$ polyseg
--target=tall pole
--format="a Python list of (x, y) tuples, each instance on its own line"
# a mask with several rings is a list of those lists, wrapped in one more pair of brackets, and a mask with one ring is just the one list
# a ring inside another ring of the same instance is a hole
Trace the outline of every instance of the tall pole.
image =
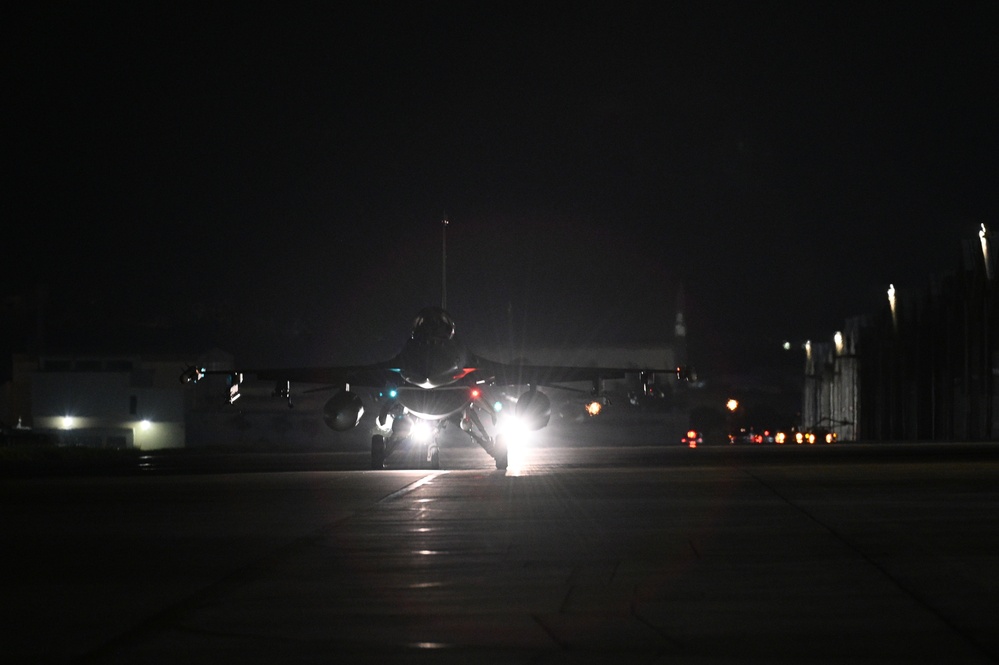
[(446, 230), (449, 223), (446, 212), (442, 220), (442, 270), (441, 293), (441, 307), (446, 310), (447, 306), (446, 279)]

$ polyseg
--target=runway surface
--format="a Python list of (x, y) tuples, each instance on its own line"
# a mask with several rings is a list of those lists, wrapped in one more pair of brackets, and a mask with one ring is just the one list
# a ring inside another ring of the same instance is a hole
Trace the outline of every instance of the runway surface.
[(466, 445), (443, 448), (443, 470), (362, 470), (368, 458), (362, 453), (149, 459), (143, 471), (114, 475), (0, 479), (3, 509), (0, 635), (5, 663), (718, 663), (731, 662), (996, 663), (999, 654), (999, 457), (995, 444), (777, 447), (602, 446), (544, 446), (514, 453), (507, 473), (496, 471), (483, 451)]

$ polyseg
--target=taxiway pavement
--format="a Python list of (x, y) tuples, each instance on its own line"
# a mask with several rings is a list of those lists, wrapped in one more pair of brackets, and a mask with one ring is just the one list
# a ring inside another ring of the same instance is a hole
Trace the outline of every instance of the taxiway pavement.
[(364, 455), (318, 455), (289, 464), (211, 465), (117, 476), (5, 478), (0, 486), (3, 509), (0, 637), (4, 663), (623, 663), (825, 662), (904, 663), (994, 663), (999, 661), (999, 461), (995, 444), (879, 447), (837, 444), (825, 449), (802, 450), (621, 446), (551, 447), (520, 452), (503, 473), (477, 448), (444, 449), (445, 470), (362, 470)]

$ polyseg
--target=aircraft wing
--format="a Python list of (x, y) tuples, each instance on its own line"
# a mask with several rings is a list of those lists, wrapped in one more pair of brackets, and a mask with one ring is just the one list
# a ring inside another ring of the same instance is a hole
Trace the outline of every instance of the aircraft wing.
[(249, 370), (245, 373), (256, 375), (257, 379), (284, 382), (326, 384), (348, 384), (358, 386), (378, 388), (391, 383), (399, 383), (398, 363), (387, 361), (387, 362), (368, 365), (325, 367), (280, 368), (271, 369)]
[(182, 383), (195, 383), (207, 375), (252, 375), (258, 380), (295, 383), (333, 384), (346, 384), (375, 388), (399, 382), (399, 365), (395, 358), (385, 362), (363, 365), (320, 367), (278, 368), (209, 370), (189, 366), (181, 376)]
[[(504, 363), (473, 356), (470, 361), (465, 383), (484, 383), (494, 385), (521, 385), (554, 386), (558, 384), (582, 381), (596, 382), (607, 379), (623, 379), (626, 374), (647, 373), (672, 374), (676, 369), (646, 368), (615, 368), (572, 366), (558, 366)], [(381, 363), (348, 366), (214, 370), (200, 370), (193, 367), (188, 368), (181, 378), (185, 382), (195, 382), (207, 374), (225, 375), (246, 374), (265, 381), (334, 385), (343, 384), (360, 387), (382, 388), (387, 385), (401, 385), (399, 362), (393, 359)]]
[(475, 377), (493, 384), (508, 385), (524, 385), (553, 386), (560, 383), (583, 381), (596, 382), (605, 379), (623, 379), (627, 373), (636, 374), (644, 372), (655, 373), (674, 373), (676, 369), (610, 368), (575, 366), (556, 366), (502, 363), (474, 356), (471, 363), (476, 369)]

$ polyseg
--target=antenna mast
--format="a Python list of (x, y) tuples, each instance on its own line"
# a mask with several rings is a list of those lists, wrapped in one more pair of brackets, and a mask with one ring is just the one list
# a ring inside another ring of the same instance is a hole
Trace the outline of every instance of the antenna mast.
[(447, 306), (446, 279), (446, 230), (449, 223), (445, 212), (442, 222), (442, 270), (441, 293), (441, 308), (446, 310)]

